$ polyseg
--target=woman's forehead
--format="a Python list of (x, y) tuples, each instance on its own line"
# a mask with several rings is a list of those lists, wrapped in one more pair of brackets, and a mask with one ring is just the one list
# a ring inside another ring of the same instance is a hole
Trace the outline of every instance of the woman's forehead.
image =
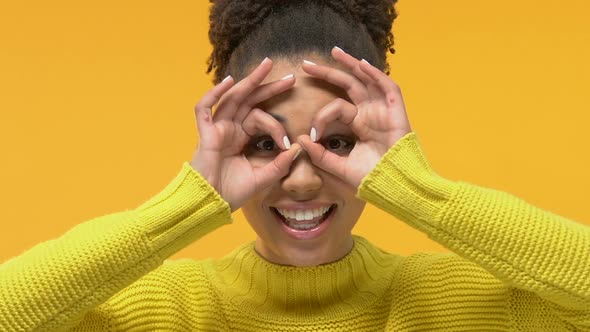
[(295, 74), (295, 82), (293, 87), (282, 93), (266, 100), (258, 105), (261, 109), (267, 110), (270, 109), (277, 109), (297, 107), (298, 108), (320, 108), (331, 101), (337, 98), (341, 98), (350, 101), (350, 99), (343, 89), (324, 80), (312, 76), (303, 71), (300, 65), (294, 65), (288, 62), (280, 61), (274, 62), (273, 68), (266, 78), (263, 84), (278, 80), (290, 74)]
[(326, 82), (312, 77), (307, 77), (303, 78), (299, 77), (299, 79), (292, 88), (278, 95), (272, 97), (256, 105), (256, 107), (261, 109), (269, 113), (274, 114), (284, 120), (288, 120), (296, 115), (299, 117), (307, 117), (312, 116), (331, 102), (339, 98), (349, 100), (345, 91)]

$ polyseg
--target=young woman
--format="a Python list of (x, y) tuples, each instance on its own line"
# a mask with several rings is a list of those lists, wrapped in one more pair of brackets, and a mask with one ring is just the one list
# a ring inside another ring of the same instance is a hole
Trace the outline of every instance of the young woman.
[[(212, 7), (210, 37), (214, 47), (208, 70), (215, 70), (215, 85), (194, 108), (201, 139), (192, 161), (184, 164), (179, 174), (159, 193), (136, 209), (104, 216), (82, 223), (57, 239), (40, 244), (0, 266), (0, 331), (150, 331), (154, 330), (263, 331), (395, 331), (440, 330), (551, 331), (590, 330), (590, 229), (579, 224), (535, 207), (510, 194), (442, 178), (431, 169), (406, 114), (401, 91), (387, 75), (386, 53), (392, 50), (391, 25), (396, 16), (393, 0), (307, 1), (287, 2), (267, 0), (216, 1)], [(367, 240), (350, 233), (368, 201), (451, 249), (453, 254), (420, 253), (405, 257), (382, 251)], [(209, 232), (232, 221), (231, 212), (241, 208), (258, 237), (221, 259), (169, 261), (165, 259)]]

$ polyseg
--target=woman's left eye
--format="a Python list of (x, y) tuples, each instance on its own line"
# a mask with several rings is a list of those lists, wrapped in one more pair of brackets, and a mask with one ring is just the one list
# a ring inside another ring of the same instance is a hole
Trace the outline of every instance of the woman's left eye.
[(338, 136), (329, 136), (322, 142), (324, 145), (326, 149), (332, 150), (336, 150), (339, 152), (352, 150), (355, 144), (356, 140), (351, 138)]
[(255, 148), (261, 151), (273, 151), (276, 147), (278, 150), (278, 147), (272, 138), (271, 138), (267, 136), (263, 136), (265, 137), (260, 137), (260, 139), (254, 141), (255, 145), (254, 143)]

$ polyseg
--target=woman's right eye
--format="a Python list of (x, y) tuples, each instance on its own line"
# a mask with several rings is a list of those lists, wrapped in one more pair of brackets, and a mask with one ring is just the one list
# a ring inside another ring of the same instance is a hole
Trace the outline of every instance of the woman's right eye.
[(267, 152), (271, 152), (278, 148), (278, 147), (272, 138), (273, 137), (267, 136), (262, 136), (258, 137), (254, 137), (250, 143), (251, 148), (255, 151)]

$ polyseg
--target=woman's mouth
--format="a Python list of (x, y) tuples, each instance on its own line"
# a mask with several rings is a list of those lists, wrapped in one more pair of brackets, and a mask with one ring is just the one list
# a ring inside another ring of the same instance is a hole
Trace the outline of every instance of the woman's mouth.
[(288, 234), (297, 239), (309, 239), (320, 235), (327, 227), (337, 208), (336, 204), (330, 205), (332, 206), (322, 208), (307, 210), (285, 210), (272, 207), (270, 208), (278, 221), (282, 224), (283, 228)]

